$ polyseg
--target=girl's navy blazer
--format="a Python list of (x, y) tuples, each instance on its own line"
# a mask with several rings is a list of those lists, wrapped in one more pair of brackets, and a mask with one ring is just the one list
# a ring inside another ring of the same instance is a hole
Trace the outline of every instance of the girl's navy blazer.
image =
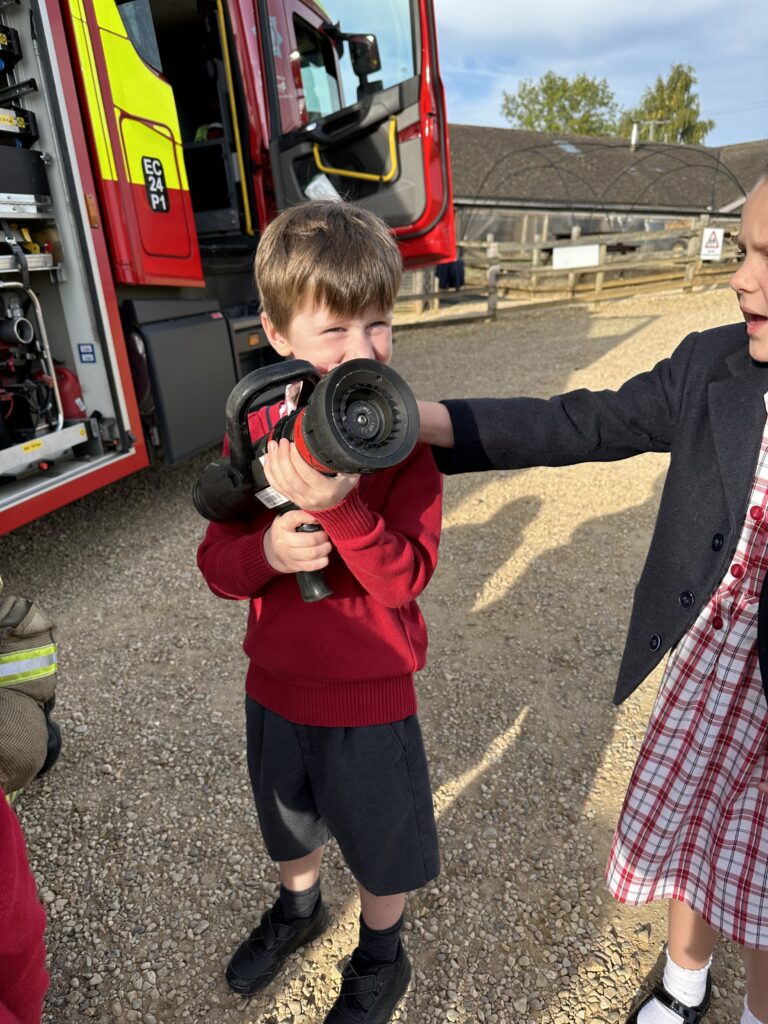
[[(667, 360), (625, 382), (617, 391), (576, 390), (548, 399), (525, 398), (446, 400), (456, 438), (454, 449), (433, 449), (438, 466), (445, 474), (619, 460), (647, 452), (670, 452), (671, 456), (650, 548), (636, 591), (614, 699), (617, 704), (626, 699), (685, 634), (728, 571), (745, 516), (765, 422), (768, 367), (750, 359), (746, 326), (740, 323), (688, 335)], [(768, 598), (765, 586), (761, 592), (758, 637), (761, 673), (768, 695)]]

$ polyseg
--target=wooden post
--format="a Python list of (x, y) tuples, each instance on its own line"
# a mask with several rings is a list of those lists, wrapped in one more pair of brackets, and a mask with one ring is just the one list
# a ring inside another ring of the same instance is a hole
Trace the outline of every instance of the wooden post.
[[(536, 243), (539, 247), (534, 250), (533, 259), (533, 265), (538, 266), (541, 262), (541, 244), (546, 242), (549, 228), (549, 222), (550, 218), (548, 213), (545, 213), (542, 219), (540, 235), (535, 239)], [(534, 292), (538, 288), (538, 277), (535, 273), (531, 275), (531, 287)]]
[(694, 276), (696, 264), (697, 250), (700, 245), (700, 233), (697, 234), (694, 228), (688, 241), (686, 257), (686, 263), (684, 273), (684, 287), (690, 287), (692, 283)]
[(489, 317), (495, 318), (497, 310), (498, 298), (498, 275), (501, 268), (497, 263), (489, 267), (487, 273), (488, 296), (487, 311)]
[[(604, 280), (605, 274), (604, 269), (600, 269), (595, 276), (595, 290), (596, 296), (600, 295), (603, 289)], [(606, 261), (607, 246), (604, 243), (599, 245), (599, 267), (604, 268)]]
[(531, 258), (531, 270), (529, 276), (529, 290), (535, 292), (538, 286), (538, 276), (535, 272), (535, 268), (539, 266), (541, 262), (541, 251), (540, 244), (544, 238), (548, 223), (548, 217), (546, 214), (542, 219), (540, 232), (535, 231), (536, 223), (535, 219), (533, 222), (534, 228), (532, 241)]
[(694, 223), (691, 237), (688, 244), (687, 261), (685, 269), (683, 287), (686, 288), (691, 288), (701, 266), (700, 254), (701, 250), (701, 241), (704, 229), (709, 220), (709, 214), (703, 214), (699, 221)]
[(529, 289), (535, 292), (538, 284), (538, 277), (534, 270), (540, 263), (540, 250), (538, 247), (538, 240), (535, 235), (531, 255), (531, 272), (529, 278)]

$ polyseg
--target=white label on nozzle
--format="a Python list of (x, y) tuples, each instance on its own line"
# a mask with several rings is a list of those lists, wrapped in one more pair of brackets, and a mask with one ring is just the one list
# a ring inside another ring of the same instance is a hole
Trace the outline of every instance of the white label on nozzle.
[[(270, 486), (259, 491), (255, 492), (255, 497), (260, 501), (268, 508), (275, 508), (290, 502), (289, 498)], [(264, 454), (258, 458), (262, 466), (265, 460)]]
[(267, 508), (274, 508), (289, 502), (289, 499), (271, 487), (268, 487), (255, 493), (255, 497), (264, 504)]
[[(298, 407), (298, 403), (303, 381), (292, 381), (286, 387), (284, 400), (279, 409), (279, 417), (282, 418), (294, 412)], [(291, 500), (270, 486), (258, 492), (255, 492), (255, 497), (263, 503), (267, 508), (273, 508), (289, 503)], [(265, 456), (261, 454), (259, 461), (264, 467)]]

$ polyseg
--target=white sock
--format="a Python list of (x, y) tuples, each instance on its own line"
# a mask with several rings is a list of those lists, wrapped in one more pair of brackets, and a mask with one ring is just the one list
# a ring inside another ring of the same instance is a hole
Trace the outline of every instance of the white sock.
[[(686, 969), (675, 963), (667, 952), (667, 960), (662, 983), (667, 992), (686, 1006), (693, 1007), (700, 1004), (705, 996), (707, 976), (711, 962), (711, 958), (703, 968), (695, 970)], [(643, 1008), (638, 1016), (638, 1024), (679, 1024), (681, 1018), (670, 1009), (654, 999)]]
[(740, 1024), (763, 1024), (751, 1011), (749, 1007), (745, 996), (743, 1014), (741, 1018)]

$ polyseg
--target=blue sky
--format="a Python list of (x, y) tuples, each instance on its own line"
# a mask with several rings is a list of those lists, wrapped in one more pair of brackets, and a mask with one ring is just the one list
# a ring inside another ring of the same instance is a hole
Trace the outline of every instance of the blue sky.
[(536, 79), (548, 70), (570, 78), (582, 72), (597, 78), (606, 78), (621, 106), (635, 106), (646, 87), (676, 63), (691, 63), (697, 75), (702, 116), (717, 121), (705, 144), (716, 146), (768, 138), (768, 0), (599, 0), (434, 0), (441, 68), (450, 123), (509, 126), (500, 113), (502, 91), (514, 92), (521, 79)]

